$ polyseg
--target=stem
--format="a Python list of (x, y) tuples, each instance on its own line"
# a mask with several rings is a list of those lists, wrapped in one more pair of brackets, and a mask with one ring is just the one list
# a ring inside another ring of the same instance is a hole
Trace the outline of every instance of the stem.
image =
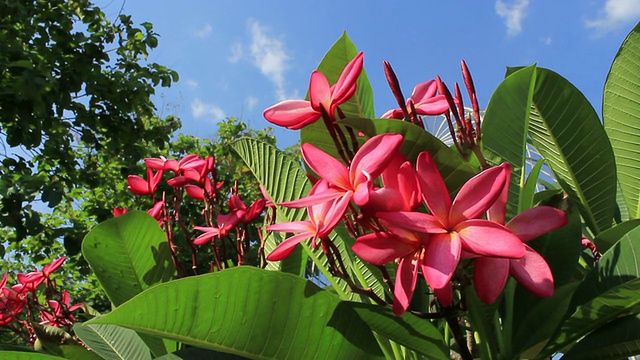
[(491, 167), (486, 161), (482, 152), (479, 146), (476, 143), (476, 145), (472, 147), (472, 150), (476, 156), (481, 166), (482, 170), (485, 170)]
[(465, 336), (459, 323), (457, 316), (453, 316), (452, 307), (448, 307), (444, 309), (446, 309), (447, 313), (446, 320), (449, 327), (459, 349), (460, 355), (463, 360), (472, 360), (473, 357), (469, 350)]
[(506, 356), (510, 355), (512, 350), (511, 348), (513, 327), (513, 316), (514, 302), (516, 283), (511, 278), (506, 285), (504, 293), (505, 305), (505, 315), (502, 321), (502, 331), (504, 351), (503, 355)]

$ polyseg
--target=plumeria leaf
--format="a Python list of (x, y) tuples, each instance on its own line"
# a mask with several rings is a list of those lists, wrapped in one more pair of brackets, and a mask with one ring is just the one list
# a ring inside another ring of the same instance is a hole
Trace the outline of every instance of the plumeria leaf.
[(142, 291), (156, 284), (170, 280), (176, 276), (176, 271), (173, 265), (171, 254), (165, 234), (154, 219), (144, 211), (130, 211), (118, 217), (110, 219), (96, 226), (85, 238), (82, 245), (83, 254), (93, 270), (110, 300), (114, 305), (118, 306)]
[(640, 129), (637, 125), (640, 121), (640, 22), (627, 36), (613, 61), (604, 86), (603, 103), (603, 117), (604, 127), (609, 138), (615, 155), (617, 173), (621, 192), (626, 206), (628, 207), (630, 218), (640, 218), (640, 160)]
[(519, 194), (524, 184), (524, 178), (527, 140), (546, 159), (557, 180), (578, 208), (587, 225), (596, 234), (611, 226), (615, 208), (616, 177), (613, 150), (597, 114), (583, 94), (564, 78), (550, 70), (539, 68), (534, 65), (511, 72), (498, 87), (492, 97), (486, 112), (483, 127), (483, 147), (488, 153), (496, 155), (512, 164), (514, 171), (511, 181), (510, 194), (510, 212), (518, 209)]
[(591, 360), (621, 358), (630, 358), (640, 353), (640, 315), (631, 315), (613, 321), (589, 334), (563, 355), (562, 359), (571, 360)]
[(0, 357), (4, 360), (60, 360), (65, 358), (47, 354), (35, 352), (17, 351), (0, 351)]
[[(92, 324), (102, 323), (123, 326), (157, 336), (173, 339), (198, 347), (254, 358), (382, 358), (382, 353), (367, 323), (363, 321), (355, 310), (329, 292), (322, 290), (314, 284), (295, 275), (247, 267), (237, 267), (220, 272), (185, 278), (158, 285), (147, 290), (104, 316), (88, 322)], [(142, 306), (148, 311), (139, 312)]]
[(84, 325), (81, 323), (76, 323), (73, 327), (74, 334), (92, 350), (101, 356), (106, 359), (120, 359), (124, 360), (129, 359), (152, 359), (150, 350), (141, 338), (137, 335), (135, 331), (115, 325), (104, 324)]
[(640, 230), (635, 229), (640, 227), (640, 219), (633, 219), (621, 223), (599, 234), (592, 240), (601, 254), (605, 253), (612, 247), (622, 238), (633, 230), (637, 230), (630, 235), (640, 234)]
[(478, 171), (461, 157), (458, 153), (447, 146), (431, 134), (413, 124), (403, 121), (392, 119), (362, 119), (351, 118), (339, 122), (361, 132), (368, 136), (385, 133), (395, 133), (403, 135), (403, 142), (401, 150), (406, 157), (414, 164), (419, 153), (423, 151), (428, 151), (433, 157), (444, 180), (450, 192), (455, 192), (470, 178), (474, 176)]
[(194, 347), (189, 347), (157, 358), (154, 360), (245, 360), (246, 358), (241, 356), (222, 352)]
[(584, 336), (614, 320), (621, 317), (640, 313), (640, 278), (636, 278), (613, 288), (577, 307), (574, 313), (564, 322), (559, 330), (538, 357), (541, 358), (548, 356), (562, 349), (566, 349)]
[[(296, 162), (290, 157), (273, 146), (254, 139), (244, 138), (231, 143), (233, 148), (243, 160), (274, 202), (278, 203), (306, 196), (312, 187), (300, 164)], [(300, 274), (300, 269), (305, 269), (307, 257), (297, 248), (288, 258), (281, 262), (270, 262), (266, 265), (268, 270), (280, 270)], [(296, 209), (277, 206), (277, 222), (299, 221), (304, 219), (306, 215), (304, 209)], [(270, 253), (283, 240), (279, 234), (274, 233), (267, 236), (264, 245), (266, 254)]]
[(520, 197), (518, 213), (528, 209), (532, 207), (534, 203), (534, 195), (540, 174), (542, 168), (545, 163), (545, 159), (541, 159), (536, 162), (536, 165), (532, 168), (527, 177), (526, 182), (522, 190), (519, 195)]

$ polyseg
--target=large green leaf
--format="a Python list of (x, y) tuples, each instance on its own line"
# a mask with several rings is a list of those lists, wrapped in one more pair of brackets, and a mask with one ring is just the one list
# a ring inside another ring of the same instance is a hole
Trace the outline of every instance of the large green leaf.
[(90, 321), (89, 323), (102, 323), (123, 326), (157, 336), (173, 339), (195, 346), (260, 359), (283, 358), (383, 358), (369, 327), (352, 308), (346, 306), (334, 295), (295, 275), (247, 267), (238, 267), (215, 273), (185, 278), (158, 285), (145, 291), (105, 316)]
[[(595, 111), (584, 95), (560, 75), (547, 69), (532, 66), (512, 72), (504, 81), (504, 86), (500, 86), (495, 97), (492, 97), (491, 111), (487, 110), (485, 121), (486, 130), (483, 144), (487, 149), (511, 162), (517, 170), (510, 191), (516, 192), (515, 186), (522, 183), (524, 169), (523, 156), (527, 138), (546, 160), (559, 183), (579, 209), (581, 214), (589, 228), (596, 234), (610, 227), (612, 223), (615, 207), (616, 183), (615, 161), (611, 145)], [(521, 124), (510, 124), (509, 121), (518, 122)]]
[(477, 173), (476, 169), (467, 162), (463, 160), (459, 153), (445, 145), (444, 143), (425, 130), (413, 124), (403, 121), (392, 119), (359, 119), (352, 118), (339, 122), (361, 132), (370, 137), (377, 134), (388, 133), (395, 133), (403, 135), (403, 143), (401, 149), (403, 153), (410, 161), (414, 162), (420, 152), (427, 151), (432, 155), (444, 180), (449, 190), (453, 192), (458, 190), (466, 181)]
[(194, 347), (189, 347), (184, 349), (165, 355), (155, 359), (156, 360), (243, 360), (247, 358), (241, 356), (222, 352)]
[(596, 330), (588, 335), (569, 350), (562, 358), (564, 360), (585, 360), (612, 359), (616, 358), (621, 359), (626, 359), (632, 356), (640, 354), (640, 315), (632, 315), (615, 320)]
[(156, 284), (170, 280), (176, 276), (176, 271), (172, 261), (171, 253), (165, 235), (155, 219), (143, 211), (131, 211), (121, 216), (110, 219), (96, 226), (85, 238), (82, 245), (82, 251), (85, 258), (95, 273), (99, 281), (113, 305), (118, 306), (142, 291)]
[(575, 342), (591, 332), (620, 317), (636, 314), (640, 312), (640, 277), (613, 288), (580, 306), (576, 310), (563, 324), (552, 340), (548, 343), (544, 350), (539, 354), (539, 358), (542, 358), (573, 345)]
[(612, 247), (624, 236), (628, 233), (633, 230), (640, 225), (640, 219), (630, 219), (632, 220), (625, 221), (601, 233), (595, 237), (593, 241), (597, 248), (600, 253), (605, 253)]
[(65, 358), (46, 354), (34, 352), (10, 351), (0, 351), (0, 357), (4, 360), (60, 360)]
[(429, 321), (417, 317), (407, 312), (400, 317), (396, 316), (390, 309), (376, 305), (352, 303), (343, 303), (350, 307), (370, 326), (372, 330), (406, 347), (432, 359), (449, 359), (449, 350), (442, 338), (442, 333)]
[(640, 218), (640, 63), (640, 23), (630, 33), (624, 41), (613, 62), (605, 83), (603, 99), (603, 110), (604, 126), (612, 145), (615, 156), (618, 178), (624, 200), (632, 218)]
[(105, 359), (120, 359), (124, 360), (131, 359), (152, 359), (151, 354), (149, 349), (144, 342), (135, 331), (115, 325), (103, 324), (88, 324), (76, 323), (73, 327), (74, 332), (87, 346)]
[(482, 125), (482, 140), (483, 150), (488, 160), (496, 163), (506, 161), (512, 165), (512, 172), (508, 202), (508, 213), (514, 216), (520, 207), (520, 193), (525, 185), (526, 173), (527, 136), (529, 125), (529, 120), (533, 89), (533, 84), (531, 80), (536, 70), (535, 66), (530, 66), (508, 76), (501, 82), (492, 95), (485, 112)]

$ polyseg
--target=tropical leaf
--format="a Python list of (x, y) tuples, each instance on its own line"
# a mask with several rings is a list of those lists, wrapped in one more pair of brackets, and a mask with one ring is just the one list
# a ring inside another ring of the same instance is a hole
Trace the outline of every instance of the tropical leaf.
[(120, 359), (124, 360), (131, 359), (152, 359), (150, 350), (135, 331), (115, 325), (103, 324), (88, 324), (76, 323), (73, 327), (74, 334), (92, 350), (105, 359)]
[(91, 324), (112, 324), (126, 327), (160, 337), (172, 339), (201, 348), (225, 352), (247, 357), (264, 359), (273, 358), (383, 358), (369, 327), (352, 308), (346, 306), (334, 295), (295, 275), (247, 267), (237, 267), (220, 272), (185, 278), (158, 285), (145, 291), (101, 318), (90, 320)]
[(632, 356), (640, 354), (640, 315), (631, 315), (613, 321), (594, 331), (581, 340), (566, 353), (562, 357), (563, 360), (585, 360), (612, 359), (616, 358), (621, 359), (626, 359)]
[(604, 127), (609, 137), (615, 156), (618, 180), (620, 184), (620, 189), (631, 218), (640, 218), (640, 79), (640, 23), (627, 36), (613, 61), (604, 87), (603, 102), (603, 113)]
[(59, 360), (65, 358), (36, 352), (10, 351), (0, 351), (0, 357), (4, 360)]
[(634, 315), (640, 312), (640, 277), (613, 288), (579, 306), (571, 316), (563, 324), (552, 340), (547, 345), (543, 351), (539, 354), (538, 358), (543, 358), (560, 350), (569, 348), (576, 342), (593, 331), (618, 318), (630, 315)]
[(189, 347), (157, 358), (154, 360), (244, 360), (247, 358), (241, 356), (227, 353), (194, 347)]
[(455, 192), (470, 178), (475, 175), (478, 171), (461, 157), (458, 153), (447, 146), (434, 136), (423, 129), (413, 124), (403, 121), (392, 119), (345, 119), (339, 123), (353, 128), (361, 132), (370, 137), (377, 134), (388, 133), (395, 133), (403, 135), (403, 143), (401, 149), (403, 153), (410, 161), (414, 163), (419, 153), (423, 151), (428, 151), (433, 157), (444, 180), (448, 188), (451, 192)]
[(601, 233), (593, 239), (593, 242), (596, 246), (598, 250), (601, 254), (607, 252), (612, 247), (624, 236), (631, 231), (640, 226), (640, 219), (634, 219), (625, 221)]
[(118, 306), (142, 291), (156, 284), (170, 280), (176, 276), (176, 271), (172, 261), (171, 253), (164, 233), (154, 218), (142, 211), (132, 211), (108, 220), (96, 226), (85, 238), (82, 245), (82, 251), (85, 258), (91, 267), (113, 305)]
[(511, 69), (506, 78), (496, 91), (487, 109), (483, 127), (483, 148), (513, 164), (515, 170), (510, 188), (512, 209), (524, 182), (526, 142), (530, 142), (550, 166), (557, 180), (578, 208), (587, 225), (596, 234), (611, 227), (615, 208), (616, 175), (613, 151), (606, 134), (595, 111), (582, 93), (563, 77), (547, 69), (532, 66), (521, 69)]

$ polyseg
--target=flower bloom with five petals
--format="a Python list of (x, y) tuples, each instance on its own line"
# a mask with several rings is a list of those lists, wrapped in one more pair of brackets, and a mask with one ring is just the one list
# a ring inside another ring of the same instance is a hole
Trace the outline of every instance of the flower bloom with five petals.
[(303, 144), (301, 148), (303, 157), (308, 166), (325, 181), (330, 185), (322, 191), (317, 191), (304, 198), (283, 203), (281, 205), (289, 207), (305, 207), (328, 201), (340, 197), (348, 197), (347, 201), (352, 200), (359, 206), (365, 206), (369, 201), (369, 197), (373, 189), (374, 182), (396, 155), (402, 143), (403, 135), (395, 134), (379, 134), (367, 140), (355, 155), (349, 167), (339, 161), (323, 151), (308, 143)]
[[(503, 225), (487, 220), (479, 219), (493, 204), (500, 194), (505, 182), (507, 168), (503, 166), (490, 168), (475, 176), (464, 184), (452, 202), (445, 184), (430, 154), (423, 151), (418, 157), (417, 164), (418, 179), (424, 201), (431, 214), (415, 212), (377, 212), (376, 217), (408, 230), (429, 234), (425, 247), (424, 255), (414, 271), (420, 267), (427, 282), (440, 298), (440, 302), (445, 306), (451, 303), (450, 281), (460, 260), (462, 251), (476, 255), (511, 258), (520, 258), (525, 255), (525, 248), (519, 238)], [(360, 251), (380, 251), (374, 247)], [(410, 278), (413, 274), (401, 274), (398, 276)], [(400, 270), (408, 271), (412, 267), (406, 267)]]
[(328, 80), (324, 74), (317, 70), (313, 71), (310, 79), (309, 92), (309, 101), (303, 100), (285, 100), (268, 108), (264, 111), (263, 115), (270, 123), (290, 129), (297, 130), (316, 122), (322, 115), (323, 110), (333, 121), (338, 106), (346, 102), (355, 94), (357, 80), (362, 70), (363, 64), (363, 53), (361, 52), (352, 59), (343, 70), (337, 81), (334, 85), (330, 86)]
[[(309, 220), (274, 224), (267, 227), (267, 231), (294, 232), (299, 233), (286, 239), (281, 243), (267, 256), (267, 260), (272, 261), (277, 261), (282, 260), (291, 254), (297, 244), (306, 239), (312, 238), (312, 246), (317, 247), (317, 240), (323, 241), (332, 231), (341, 219), (346, 210), (350, 200), (351, 191), (347, 191), (345, 196), (311, 206), (307, 207), (307, 211), (309, 216)], [(321, 180), (315, 184), (311, 191), (312, 195), (317, 192), (326, 191), (328, 186), (327, 181)]]
[[(535, 295), (541, 297), (551, 297), (554, 292), (554, 280), (552, 272), (544, 258), (532, 248), (525, 244), (525, 255), (517, 259), (512, 259), (482, 256), (475, 258), (474, 273), (474, 284), (479, 298), (489, 304), (493, 303), (498, 297), (502, 291), (510, 274), (526, 289)], [(506, 227), (510, 230), (524, 243), (536, 238), (548, 232), (567, 225), (568, 220), (566, 214), (561, 210), (547, 206), (538, 206), (524, 211), (506, 223)], [(502, 193), (496, 202), (488, 211), (488, 219), (503, 224), (505, 220), (506, 207), (510, 175), (509, 171)]]

